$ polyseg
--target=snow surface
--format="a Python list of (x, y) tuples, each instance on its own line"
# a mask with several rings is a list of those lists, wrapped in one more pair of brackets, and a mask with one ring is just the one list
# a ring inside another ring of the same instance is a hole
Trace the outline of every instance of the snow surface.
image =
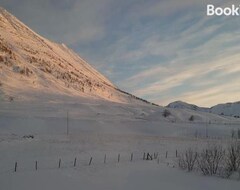
[(159, 165), (154, 162), (147, 162), (143, 163), (140, 162), (136, 163), (130, 163), (94, 166), (83, 168), (55, 170), (26, 172), (24, 173), (12, 173), (0, 178), (1, 185), (6, 190), (10, 190), (14, 189), (23, 190), (31, 189), (38, 190), (67, 190), (65, 189), (77, 190), (81, 189), (88, 190), (100, 189), (107, 190), (144, 190), (148, 189), (153, 190), (157, 190), (161, 189), (168, 190), (173, 190), (177, 189), (182, 190), (202, 190), (204, 189), (209, 190), (216, 189), (220, 190), (237, 189), (239, 188), (239, 181), (227, 180), (211, 177), (210, 178), (202, 176), (185, 173), (174, 168), (170, 168), (162, 164)]
[[(235, 189), (240, 183), (236, 180), (226, 180), (213, 177), (205, 177), (198, 174), (186, 173), (176, 168), (176, 164), (175, 151), (180, 151), (190, 147), (198, 149), (210, 143), (219, 143), (223, 144), (229, 141), (232, 129), (238, 129), (240, 125), (239, 120), (207, 113), (169, 109), (172, 115), (167, 118), (161, 116), (165, 108), (148, 105), (128, 104), (123, 104), (95, 99), (46, 94), (42, 93), (37, 101), (16, 101), (10, 102), (0, 101), (0, 180), (1, 188), (8, 190), (47, 189), (51, 190), (72, 189), (132, 189), (157, 189), (161, 188), (168, 189)], [(160, 164), (155, 161), (142, 161), (143, 152), (158, 152), (160, 156)], [(193, 114), (200, 116), (198, 121), (189, 122), (188, 117)], [(206, 117), (211, 121), (215, 121), (219, 124), (207, 123), (203, 122)], [(73, 168), (73, 160), (77, 156), (77, 167)], [(69, 115), (68, 120), (69, 128), (69, 135), (67, 135), (67, 111)], [(58, 170), (58, 161), (60, 157), (63, 165)], [(18, 164), (17, 173), (13, 172), (16, 160)], [(34, 139), (22, 138), (26, 135), (34, 135)], [(133, 162), (129, 162), (131, 153), (135, 154)], [(88, 166), (90, 157), (93, 158), (92, 166)], [(35, 161), (38, 161), (38, 170), (35, 172)], [(105, 153), (107, 157), (107, 164), (103, 163)], [(121, 154), (120, 163), (117, 163), (118, 154)], [(209, 138), (205, 139), (206, 127)], [(168, 150), (168, 159), (164, 157)], [(198, 139), (194, 136), (198, 131)]]

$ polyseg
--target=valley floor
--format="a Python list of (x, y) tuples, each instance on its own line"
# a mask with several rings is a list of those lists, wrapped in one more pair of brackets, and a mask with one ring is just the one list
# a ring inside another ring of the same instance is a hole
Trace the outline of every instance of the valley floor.
[[(210, 143), (219, 144), (224, 144), (230, 140), (231, 130), (240, 128), (238, 123), (230, 124), (208, 124), (204, 123), (172, 122), (158, 116), (150, 117), (163, 108), (148, 106), (134, 106), (117, 104), (101, 103), (96, 101), (88, 102), (81, 101), (81, 103), (72, 103), (62, 104), (58, 102), (31, 104), (24, 104), (18, 103), (1, 105), (0, 114), (0, 189), (7, 190), (54, 190), (97, 189), (108, 190), (159, 189), (173, 190), (178, 189), (200, 189), (216, 189), (220, 190), (229, 189), (237, 189), (239, 183), (238, 179), (229, 180), (213, 177), (205, 177), (198, 173), (187, 173), (176, 168), (176, 151), (180, 152), (189, 147), (200, 149)], [(144, 153), (158, 153), (159, 160), (147, 161), (142, 159)], [(16, 172), (14, 172), (15, 162), (18, 163)], [(129, 161), (133, 152), (133, 162)], [(76, 167), (72, 166), (76, 157)], [(59, 159), (61, 159), (61, 166), (59, 170)], [(25, 136), (34, 135), (33, 139)], [(103, 163), (106, 154), (106, 164)], [(89, 163), (92, 156), (92, 161), (89, 167)], [(38, 164), (36, 172), (36, 160)], [(67, 125), (69, 133), (67, 136)], [(206, 139), (206, 131), (208, 136)]]

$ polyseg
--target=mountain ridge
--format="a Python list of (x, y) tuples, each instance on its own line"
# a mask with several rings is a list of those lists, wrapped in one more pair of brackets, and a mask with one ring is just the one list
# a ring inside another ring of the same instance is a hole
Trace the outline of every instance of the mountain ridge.
[(208, 108), (209, 107), (200, 107), (196, 105), (187, 103), (182, 101), (174, 101), (176, 102), (169, 103), (166, 107), (170, 108), (183, 109), (188, 109), (196, 111), (207, 112), (216, 114), (221, 115), (232, 116), (238, 118), (240, 117), (240, 101), (236, 102), (222, 103), (216, 105)]

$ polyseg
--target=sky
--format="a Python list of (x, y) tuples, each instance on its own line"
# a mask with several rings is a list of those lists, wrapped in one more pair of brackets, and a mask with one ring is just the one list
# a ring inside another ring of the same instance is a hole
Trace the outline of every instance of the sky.
[(140, 97), (161, 105), (166, 105), (173, 101), (181, 100), (201, 106), (212, 106), (220, 103), (240, 101), (240, 17), (226, 16), (206, 16), (207, 4), (224, 7), (234, 4), (239, 7), (239, 1), (235, 0), (40, 0), (0, 0), (0, 5), (6, 9), (39, 34), (58, 43), (63, 43), (74, 50), (83, 58), (113, 82), (119, 88)]

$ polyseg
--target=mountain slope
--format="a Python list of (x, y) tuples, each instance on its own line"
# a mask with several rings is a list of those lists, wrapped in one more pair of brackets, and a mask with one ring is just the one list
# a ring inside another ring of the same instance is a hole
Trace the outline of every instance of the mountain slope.
[(116, 102), (126, 103), (133, 102), (143, 102), (133, 96), (121, 91), (116, 87), (106, 78), (93, 68), (85, 61), (75, 53), (64, 45), (52, 42), (40, 36), (33, 31), (5, 10), (0, 7), (0, 100), (7, 97), (26, 98), (26, 94), (30, 91), (43, 92), (72, 95), (78, 95), (86, 97), (90, 97), (101, 98)]
[(233, 116), (239, 118), (240, 116), (240, 102), (230, 103), (223, 104), (219, 104), (210, 108), (203, 107), (199, 107), (195, 105), (186, 103), (186, 102), (179, 101), (175, 101), (167, 105), (166, 107), (171, 108), (186, 109), (203, 112), (207, 112), (216, 114), (220, 115)]
[(210, 108), (211, 112), (217, 114), (223, 115), (232, 116), (239, 118), (240, 116), (240, 102), (235, 102), (233, 103), (219, 104)]

